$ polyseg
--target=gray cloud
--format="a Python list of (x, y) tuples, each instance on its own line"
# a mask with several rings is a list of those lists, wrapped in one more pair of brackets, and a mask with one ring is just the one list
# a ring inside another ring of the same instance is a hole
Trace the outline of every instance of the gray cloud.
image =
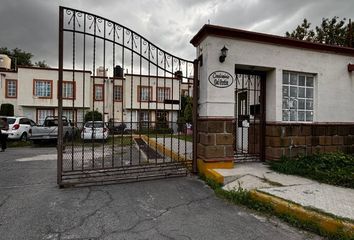
[(135, 0), (108, 0), (104, 1), (88, 0), (79, 0), (75, 1), (67, 0), (50, 1), (38, 0), (2, 0), (0, 11), (1, 20), (0, 25), (0, 46), (12, 48), (18, 47), (34, 54), (34, 61), (45, 59), (52, 67), (57, 67), (58, 37), (58, 9), (59, 5), (71, 7), (90, 12), (105, 17), (128, 27), (139, 33), (165, 50), (178, 56), (189, 59), (194, 59), (195, 50), (188, 42), (209, 19), (212, 24), (282, 35), (287, 31), (293, 29), (306, 17), (315, 25), (320, 24), (322, 17), (336, 16), (354, 19), (354, 2), (350, 0), (316, 0), (310, 1), (300, 0), (296, 1), (288, 0), (227, 0), (223, 1), (219, 0), (151, 0), (147, 1)]

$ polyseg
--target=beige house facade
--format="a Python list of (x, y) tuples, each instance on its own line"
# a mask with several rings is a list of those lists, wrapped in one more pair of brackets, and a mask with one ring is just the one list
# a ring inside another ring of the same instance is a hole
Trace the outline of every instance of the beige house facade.
[[(181, 80), (173, 77), (137, 75), (131, 74), (126, 74), (122, 77), (108, 77), (98, 71), (94, 77), (90, 71), (70, 70), (64, 70), (63, 83), (63, 115), (79, 126), (83, 125), (85, 112), (92, 110), (96, 110), (103, 114), (105, 120), (107, 123), (110, 119), (116, 122), (132, 122), (130, 128), (136, 128), (138, 122), (154, 122), (159, 116), (164, 115), (168, 122), (176, 122), (180, 109), (180, 100), (182, 96), (192, 96), (192, 82), (180, 82)], [(42, 124), (46, 116), (58, 115), (58, 69), (54, 68), (18, 67), (17, 70), (0, 69), (1, 78), (0, 81), (0, 104), (7, 103), (14, 105), (14, 111), (16, 116), (25, 116), (33, 120), (39, 124)]]

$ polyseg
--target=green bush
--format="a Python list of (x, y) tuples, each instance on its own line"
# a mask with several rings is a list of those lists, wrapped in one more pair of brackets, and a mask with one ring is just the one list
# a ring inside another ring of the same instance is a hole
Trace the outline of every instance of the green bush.
[(192, 123), (193, 119), (193, 109), (192, 104), (191, 100), (192, 102), (191, 98), (190, 101), (189, 100), (184, 110), (184, 118), (187, 123)]
[(85, 114), (84, 119), (85, 122), (90, 121), (101, 121), (103, 120), (102, 113), (99, 112), (95, 110), (96, 111), (90, 111)]
[(179, 116), (177, 120), (177, 124), (178, 130), (176, 131), (181, 132), (186, 132), (186, 121), (184, 117), (183, 116)]
[(1, 104), (0, 111), (0, 115), (5, 116), (14, 116), (14, 107), (13, 105), (8, 103), (3, 103), (5, 104)]
[(310, 178), (324, 183), (346, 187), (350, 188), (354, 188), (354, 156), (338, 152), (336, 153), (320, 153), (307, 156), (299, 156), (295, 159), (291, 160), (285, 157), (282, 158), (281, 161), (275, 162), (270, 163), (272, 169), (279, 172), (287, 174), (293, 174), (302, 176)]

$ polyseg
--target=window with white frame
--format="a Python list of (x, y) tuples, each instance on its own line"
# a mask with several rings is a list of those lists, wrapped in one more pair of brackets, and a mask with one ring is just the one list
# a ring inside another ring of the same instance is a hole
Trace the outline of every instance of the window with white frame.
[(75, 98), (75, 87), (74, 82), (69, 81), (65, 81), (62, 86), (63, 86), (62, 90), (63, 94), (63, 98), (66, 99), (71, 99)]
[(47, 98), (51, 98), (52, 96), (52, 81), (50, 80), (34, 80), (34, 96), (39, 97)]
[(114, 85), (113, 94), (114, 101), (122, 101), (123, 97), (123, 90), (122, 86), (118, 85), (116, 85), (115, 87)]
[(170, 99), (170, 88), (158, 87), (157, 90), (157, 98), (158, 102), (164, 102), (166, 98), (167, 99)]
[(152, 91), (151, 92), (152, 88), (153, 87), (144, 86), (140, 86), (139, 89), (139, 94), (140, 96), (139, 101), (151, 101)]
[(43, 124), (46, 117), (49, 116), (54, 116), (54, 109), (37, 109), (37, 122), (40, 126), (41, 125)]
[(282, 120), (285, 121), (309, 122), (313, 122), (314, 109), (314, 76), (313, 74), (284, 71), (283, 70), (282, 101)]
[(6, 97), (9, 98), (17, 98), (17, 80), (7, 79), (6, 80)]

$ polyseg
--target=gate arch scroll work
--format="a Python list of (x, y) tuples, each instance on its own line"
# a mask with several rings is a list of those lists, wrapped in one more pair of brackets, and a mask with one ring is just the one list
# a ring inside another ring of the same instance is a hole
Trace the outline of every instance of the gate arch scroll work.
[[(168, 53), (127, 27), (102, 17), (75, 9), (60, 7), (59, 12), (59, 64), (58, 87), (58, 185), (64, 186), (146, 180), (158, 178), (182, 176), (186, 175), (190, 169), (196, 170), (194, 144), (188, 126), (196, 126), (196, 105), (192, 97), (197, 75), (197, 62), (180, 58)], [(193, 106), (193, 119), (184, 115), (184, 108)]]

